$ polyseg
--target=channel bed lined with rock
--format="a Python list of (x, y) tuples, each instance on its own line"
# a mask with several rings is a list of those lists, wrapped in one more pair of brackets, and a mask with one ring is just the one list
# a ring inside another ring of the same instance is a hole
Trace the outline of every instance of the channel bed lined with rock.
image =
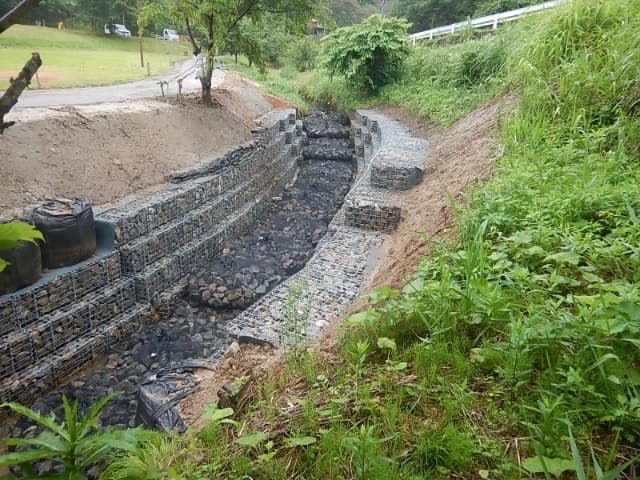
[[(46, 411), (58, 408), (58, 395), (61, 390), (85, 406), (109, 391), (122, 390), (126, 393), (108, 405), (103, 416), (105, 424), (133, 425), (146, 418), (144, 414), (137, 415), (140, 384), (149, 385), (149, 374), (179, 366), (198, 365), (191, 359), (214, 359), (223, 355), (231, 339), (280, 346), (293, 338), (286, 332), (285, 309), (293, 288), (303, 285), (309, 305), (309, 316), (303, 336), (313, 335), (330, 319), (341, 314), (358, 293), (368, 264), (384, 237), (382, 232), (392, 231), (399, 219), (399, 207), (388, 203), (385, 191), (406, 189), (419, 181), (426, 150), (425, 142), (412, 137), (406, 128), (374, 111), (360, 112), (352, 122), (353, 140), (347, 138), (350, 129), (340, 124), (339, 117), (317, 112), (304, 126), (309, 139), (294, 182), (279, 195), (275, 192), (264, 213), (255, 217), (248, 234), (224, 242), (219, 255), (206, 265), (188, 276), (184, 299), (178, 299), (173, 314), (155, 323), (145, 325), (128, 337), (128, 341), (113, 347), (103, 366), (75, 379), (57, 391), (38, 400), (34, 406)], [(14, 429), (14, 435), (28, 436), (33, 427), (21, 422)], [(166, 393), (167, 400), (180, 396), (186, 389)], [(349, 190), (355, 166), (355, 182)]]

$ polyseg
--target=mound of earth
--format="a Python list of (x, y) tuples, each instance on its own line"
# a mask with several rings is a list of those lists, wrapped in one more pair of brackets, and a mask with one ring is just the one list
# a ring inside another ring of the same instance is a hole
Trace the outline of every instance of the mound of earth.
[(282, 103), (260, 93), (256, 86), (236, 76), (228, 75), (222, 85), (213, 91), (214, 108), (203, 107), (194, 96), (183, 98), (181, 102), (166, 102), (152, 100), (58, 108), (34, 108), (11, 111), (12, 119), (18, 122), (0, 137), (0, 177), (0, 218), (20, 217), (24, 208), (48, 198), (87, 196), (94, 206), (109, 203), (131, 194), (165, 183), (165, 174), (204, 163), (251, 138), (251, 131), (257, 119)]

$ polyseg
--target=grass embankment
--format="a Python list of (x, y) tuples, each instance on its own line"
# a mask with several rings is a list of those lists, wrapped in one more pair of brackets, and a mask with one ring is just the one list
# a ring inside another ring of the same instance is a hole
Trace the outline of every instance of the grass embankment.
[[(124, 38), (69, 30), (59, 31), (54, 28), (14, 25), (0, 36), (0, 90), (8, 87), (10, 77), (15, 77), (34, 51), (38, 51), (43, 59), (43, 66), (38, 70), (42, 88), (50, 88), (114, 84), (141, 79), (147, 76), (146, 62), (150, 63), (151, 75), (157, 75), (172, 69), (171, 62), (185, 58), (184, 51), (190, 51), (188, 44), (144, 38), (144, 50), (145, 68), (140, 67), (139, 45), (137, 38)], [(37, 86), (34, 79), (33, 87)]]
[[(220, 421), (231, 412), (210, 410), (209, 426), (184, 437), (151, 445), (114, 463), (106, 478), (138, 478), (136, 472), (166, 471), (173, 478), (336, 479), (555, 478), (616, 478), (615, 465), (627, 470), (620, 478), (635, 478), (637, 467), (624, 464), (636, 457), (640, 423), (640, 170), (639, 158), (640, 0), (587, 0), (531, 20), (505, 36), (464, 45), (416, 51), (403, 84), (386, 89), (382, 97), (401, 102), (447, 123), (500, 88), (518, 88), (521, 103), (512, 117), (502, 123), (503, 152), (494, 179), (470, 195), (468, 205), (458, 211), (458, 241), (450, 243), (433, 242), (436, 248), (401, 292), (382, 288), (369, 297), (376, 308), (356, 315), (334, 356), (304, 354), (290, 358), (287, 370), (277, 373), (256, 391), (253, 403), (237, 416), (238, 425)], [(467, 101), (449, 103), (460, 94)]]

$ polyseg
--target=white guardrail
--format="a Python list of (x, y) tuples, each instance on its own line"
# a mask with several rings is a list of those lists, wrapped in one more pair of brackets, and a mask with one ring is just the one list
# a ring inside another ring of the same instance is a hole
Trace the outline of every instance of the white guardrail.
[(496, 30), (498, 24), (518, 19), (529, 14), (552, 8), (567, 2), (567, 0), (555, 0), (525, 7), (518, 9), (500, 13), (482, 17), (468, 21), (460, 22), (445, 26), (443, 26), (409, 35), (415, 46), (417, 40), (428, 39), (432, 39), (437, 36), (446, 35), (465, 28), (478, 28), (491, 27)]

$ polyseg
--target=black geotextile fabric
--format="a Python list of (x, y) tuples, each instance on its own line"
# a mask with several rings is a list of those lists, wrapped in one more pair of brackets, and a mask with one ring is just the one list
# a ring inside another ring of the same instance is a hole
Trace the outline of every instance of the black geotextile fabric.
[(75, 199), (61, 199), (49, 201), (34, 209), (31, 215), (35, 227), (40, 230), (45, 238), (45, 242), (41, 245), (43, 256), (43, 263), (45, 268), (55, 268), (72, 265), (88, 258), (96, 252), (96, 239), (94, 217), (90, 202), (85, 198), (77, 198)]

